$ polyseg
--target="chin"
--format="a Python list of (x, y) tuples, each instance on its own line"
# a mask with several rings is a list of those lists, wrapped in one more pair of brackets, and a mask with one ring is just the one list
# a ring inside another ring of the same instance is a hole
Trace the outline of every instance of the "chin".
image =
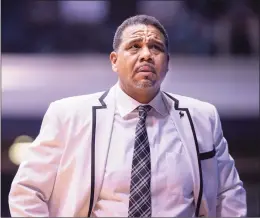
[(140, 89), (145, 89), (154, 88), (155, 86), (155, 81), (147, 80), (143, 80), (141, 81), (137, 81), (135, 82), (135, 86)]

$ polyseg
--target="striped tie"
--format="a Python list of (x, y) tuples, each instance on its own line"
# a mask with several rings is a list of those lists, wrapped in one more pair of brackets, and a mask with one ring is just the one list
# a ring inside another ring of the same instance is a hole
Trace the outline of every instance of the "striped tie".
[(130, 192), (129, 206), (128, 217), (151, 217), (152, 212), (151, 211), (151, 192), (150, 188), (151, 184), (151, 171), (150, 150), (149, 143), (146, 128), (145, 122), (147, 113), (152, 107), (148, 105), (143, 105), (138, 107), (139, 115), (139, 121), (136, 128), (136, 132), (133, 158), (132, 165), (131, 179)]

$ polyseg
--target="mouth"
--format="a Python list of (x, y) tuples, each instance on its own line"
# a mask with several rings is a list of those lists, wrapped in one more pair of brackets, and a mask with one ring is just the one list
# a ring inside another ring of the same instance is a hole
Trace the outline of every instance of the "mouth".
[(149, 71), (142, 71), (138, 72), (138, 75), (148, 79), (150, 77), (154, 74), (153, 72)]
[(149, 65), (144, 65), (142, 66), (137, 69), (137, 73), (147, 74), (148, 75), (152, 73), (153, 74), (157, 73), (156, 72), (154, 67)]

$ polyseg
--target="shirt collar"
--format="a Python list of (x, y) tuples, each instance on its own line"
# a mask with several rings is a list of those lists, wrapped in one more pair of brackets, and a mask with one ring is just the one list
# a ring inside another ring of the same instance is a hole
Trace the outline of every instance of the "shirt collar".
[[(125, 93), (121, 88), (119, 82), (116, 85), (116, 105), (118, 110), (121, 117), (125, 117), (128, 114), (135, 110), (138, 106), (143, 105), (143, 104), (137, 101)], [(158, 93), (148, 104), (155, 110), (160, 114), (165, 117), (168, 113), (168, 111), (164, 101), (163, 100), (161, 91), (158, 92)]]

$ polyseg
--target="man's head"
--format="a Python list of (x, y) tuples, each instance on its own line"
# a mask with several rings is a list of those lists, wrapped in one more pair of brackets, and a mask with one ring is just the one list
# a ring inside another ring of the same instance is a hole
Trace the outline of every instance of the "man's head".
[(162, 82), (168, 70), (168, 63), (169, 59), (168, 50), (168, 37), (164, 28), (156, 18), (144, 15), (139, 15), (137, 16), (131, 17), (124, 21), (118, 28), (114, 36), (113, 47), (114, 51), (110, 55), (113, 71), (117, 72), (119, 77), (120, 86), (127, 94), (136, 99), (137, 95), (149, 96), (153, 97), (159, 90)]

